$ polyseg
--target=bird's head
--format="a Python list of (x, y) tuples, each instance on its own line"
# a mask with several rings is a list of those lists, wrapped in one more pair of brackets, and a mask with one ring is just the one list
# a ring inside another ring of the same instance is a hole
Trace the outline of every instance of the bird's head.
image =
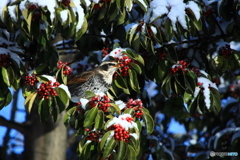
[(112, 61), (104, 61), (99, 65), (99, 69), (106, 73), (108, 73), (111, 77), (114, 73), (114, 72), (120, 68), (120, 64), (118, 62)]

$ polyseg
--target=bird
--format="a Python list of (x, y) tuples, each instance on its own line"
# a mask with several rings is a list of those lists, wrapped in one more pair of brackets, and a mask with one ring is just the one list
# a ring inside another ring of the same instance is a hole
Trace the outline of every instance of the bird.
[(85, 93), (86, 91), (90, 91), (96, 94), (105, 93), (108, 91), (111, 86), (113, 78), (113, 74), (120, 68), (120, 64), (118, 62), (107, 60), (109, 61), (104, 61), (98, 66), (90, 70), (85, 71), (77, 75), (75, 75), (67, 81), (68, 88), (72, 98), (74, 97), (79, 98), (83, 98), (85, 97)]

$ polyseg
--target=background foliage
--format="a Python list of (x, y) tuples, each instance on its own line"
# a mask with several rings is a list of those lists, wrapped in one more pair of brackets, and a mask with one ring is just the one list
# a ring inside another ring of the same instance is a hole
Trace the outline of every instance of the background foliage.
[[(52, 117), (57, 122), (59, 113), (66, 111), (64, 122), (66, 126), (74, 128), (81, 139), (77, 148), (77, 152), (81, 158), (88, 159), (93, 155), (95, 159), (162, 159), (206, 159), (211, 151), (222, 152), (239, 152), (240, 139), (238, 106), (239, 90), (238, 81), (240, 61), (239, 23), (240, 17), (239, 2), (226, 0), (212, 1), (206, 1), (134, 0), (92, 0), (64, 0), (54, 1), (50, 3), (30, 0), (19, 0), (15, 1), (5, 1), (1, 8), (0, 35), (0, 70), (0, 107), (2, 108), (8, 105), (12, 99), (10, 88), (17, 90), (21, 89), (25, 100), (25, 108), (31, 114), (32, 108), (36, 106), (42, 122)], [(124, 66), (114, 76), (114, 81), (112, 87), (106, 97), (88, 93), (85, 99), (81, 99), (79, 103), (70, 101), (71, 97), (66, 85), (72, 73), (76, 74), (92, 67), (107, 59), (119, 60)], [(177, 135), (167, 132), (168, 124), (173, 117), (185, 126), (187, 134)], [(118, 123), (127, 124), (131, 122), (132, 127), (122, 129), (132, 136), (121, 139), (115, 135)], [(146, 96), (146, 83), (152, 81), (157, 84), (158, 94), (153, 97)], [(70, 64), (59, 61), (60, 49), (66, 54), (75, 54), (74, 59), (67, 59)], [(115, 120), (121, 116), (125, 116), (126, 123)], [(56, 43), (56, 38), (60, 35), (63, 41)], [(236, 98), (233, 102), (229, 104), (229, 97)], [(155, 117), (155, 126), (151, 117)], [(77, 62), (70, 69), (69, 65)], [(160, 115), (164, 115), (163, 120)], [(109, 136), (114, 138), (109, 140)]]

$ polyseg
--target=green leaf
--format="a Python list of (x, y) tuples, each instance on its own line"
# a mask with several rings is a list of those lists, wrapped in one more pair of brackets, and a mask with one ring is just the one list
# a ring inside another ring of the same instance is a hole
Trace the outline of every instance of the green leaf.
[(60, 113), (58, 105), (56, 103), (56, 97), (51, 97), (53, 98), (49, 101), (52, 102), (50, 104), (52, 105), (49, 105), (50, 109), (50, 114), (52, 115), (54, 123), (55, 121), (56, 123), (59, 113)]
[(88, 127), (92, 125), (95, 121), (94, 121), (97, 115), (98, 111), (98, 107), (96, 106), (94, 107), (90, 110), (88, 111), (85, 117), (83, 124), (84, 127)]
[(184, 94), (183, 98), (185, 103), (189, 104), (187, 103), (189, 103), (189, 101), (190, 103), (193, 98), (192, 94), (189, 93), (185, 91)]
[(43, 121), (48, 119), (50, 114), (49, 109), (50, 111), (51, 104), (52, 104), (50, 99), (45, 99), (43, 98), (39, 101), (38, 106), (38, 112), (40, 116), (40, 120)]
[(141, 55), (140, 57), (140, 55), (135, 53), (130, 49), (126, 49), (126, 52), (121, 52), (123, 53), (130, 57), (131, 58), (139, 62), (144, 65), (144, 59), (143, 59)]
[(113, 134), (114, 132), (115, 131), (111, 130), (107, 132), (103, 135), (103, 136), (100, 143), (100, 149), (102, 152), (103, 148), (104, 150), (105, 144), (107, 141), (107, 140), (112, 139), (114, 138), (109, 136), (112, 134), (113, 136), (112, 132)]
[(162, 92), (166, 97), (170, 97), (171, 93), (170, 95), (171, 87), (171, 85), (170, 80), (171, 82), (171, 77), (169, 76), (170, 77), (166, 77), (163, 82), (161, 88), (162, 88)]
[(47, 64), (42, 64), (38, 66), (37, 66), (35, 70), (34, 69), (34, 74), (40, 74), (47, 66)]
[(113, 151), (117, 144), (116, 140), (113, 138), (109, 139), (111, 140), (106, 141), (105, 147), (103, 151), (103, 159), (106, 159)]
[(1, 90), (0, 92), (0, 109), (2, 109), (5, 105), (5, 96)]
[(132, 43), (133, 38), (136, 33), (135, 34), (137, 27), (137, 26), (134, 28), (130, 28), (128, 31), (127, 35), (127, 39), (129, 44), (133, 44)]
[(129, 75), (129, 79), (130, 83), (129, 83), (132, 89), (139, 93), (140, 91), (139, 83), (138, 82), (138, 78), (136, 72), (133, 70), (129, 69), (128, 71)]
[(221, 101), (219, 97), (212, 92), (211, 91), (212, 103), (211, 107), (216, 114), (220, 111), (222, 107), (221, 106)]
[(118, 75), (114, 81), (115, 85), (119, 88), (124, 89), (128, 89), (127, 85), (125, 81), (121, 75), (119, 75), (119, 77)]
[(8, 86), (10, 87), (13, 82), (14, 78), (14, 73), (11, 67), (6, 67), (8, 68), (2, 67), (1, 66), (3, 80), (7, 85)]
[(96, 96), (96, 94), (90, 91), (86, 91), (85, 94), (85, 98), (88, 99)]
[(12, 99), (12, 94), (9, 89), (8, 89), (7, 93), (3, 96), (6, 96), (4, 97), (5, 101), (4, 106), (5, 106), (9, 105)]
[(65, 109), (68, 105), (61, 100), (59, 96), (57, 96), (55, 97), (58, 108), (60, 113), (65, 110)]
[(110, 103), (111, 107), (113, 107), (115, 112), (116, 112), (119, 116), (121, 112), (119, 106), (114, 103)]
[(147, 134), (151, 134), (153, 132), (154, 128), (154, 123), (153, 119), (150, 114), (149, 114), (145, 112), (143, 114), (143, 120), (144, 120), (146, 124)]
[[(126, 12), (124, 8), (123, 12), (119, 13), (118, 20), (117, 18), (118, 22), (117, 20), (117, 25), (120, 25), (124, 23), (126, 18)], [(121, 0), (119, 0), (121, 1), (123, 0)], [(125, 1), (123, 1), (123, 2), (124, 2)]]
[(90, 156), (91, 152), (90, 153), (91, 149), (91, 142), (88, 142), (83, 145), (81, 155), (81, 160), (82, 158), (85, 159), (89, 159), (89, 158), (91, 155)]
[(77, 106), (73, 107), (68, 110), (67, 111), (63, 119), (65, 125), (68, 127), (71, 116), (76, 112)]
[(28, 112), (29, 114), (31, 112), (33, 104), (35, 101), (36, 96), (37, 98), (37, 94), (38, 93), (34, 92), (32, 93), (28, 96), (27, 97), (25, 101), (25, 105), (26, 109)]
[(115, 1), (117, 6), (117, 7), (121, 12), (122, 14), (124, 11), (125, 1), (121, 0), (117, 0)]
[(134, 68), (134, 70), (138, 72), (140, 74), (142, 74), (142, 70), (140, 66), (138, 64), (131, 62), (129, 63), (132, 68)]
[(117, 153), (117, 155), (115, 159), (122, 160), (126, 158), (127, 156), (127, 146), (126, 142), (122, 140), (121, 142), (120, 140), (119, 147)]
[(28, 32), (31, 33), (31, 26), (32, 20), (33, 12), (30, 12), (28, 15), (27, 20), (25, 19), (27, 23), (28, 28)]
[(126, 159), (131, 160), (136, 160), (136, 156), (137, 156), (136, 152), (132, 146), (130, 145), (128, 145), (128, 158)]
[(67, 106), (69, 103), (70, 96), (65, 89), (66, 88), (62, 88), (63, 86), (61, 88), (61, 85), (58, 87), (54, 89), (57, 91), (59, 97), (63, 103)]
[(94, 128), (97, 130), (101, 130), (104, 126), (104, 114), (102, 110), (98, 110), (98, 111), (97, 115), (95, 119), (95, 123)]
[(148, 12), (147, 11), (148, 7), (147, 9), (148, 3), (144, 0), (136, 0), (135, 2), (139, 5), (144, 12)]
[(98, 13), (98, 20), (99, 20), (103, 19), (106, 15), (108, 7), (108, 5), (102, 5), (102, 6)]
[[(163, 80), (167, 74), (168, 72), (169, 74), (169, 70), (171, 66), (170, 67), (170, 62), (166, 59), (165, 59), (161, 61), (160, 62), (157, 69), (158, 73), (157, 71), (159, 77), (161, 81), (164, 81)], [(161, 82), (157, 82), (160, 83), (161, 83)]]
[(86, 19), (84, 16), (84, 21), (80, 30), (78, 31), (77, 32), (75, 36), (75, 41), (78, 41), (87, 30), (88, 26), (88, 24)]
[(126, 109), (123, 113), (132, 115), (133, 116), (135, 112), (132, 108), (127, 108), (129, 109)]
[(135, 51), (139, 51), (140, 41), (140, 34), (138, 33), (136, 33), (134, 37), (132, 43), (131, 41), (131, 45)]

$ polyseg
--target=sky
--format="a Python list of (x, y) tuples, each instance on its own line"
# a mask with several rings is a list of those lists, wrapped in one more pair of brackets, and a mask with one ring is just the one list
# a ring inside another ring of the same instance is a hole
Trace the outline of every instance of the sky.
[[(20, 123), (25, 121), (25, 114), (26, 116), (24, 105), (24, 99), (22, 95), (22, 93), (20, 90), (18, 97), (18, 103), (17, 101), (18, 106), (17, 107), (19, 111), (16, 111), (15, 120), (15, 121)], [(4, 107), (1, 111), (0, 109), (0, 116), (2, 116), (8, 120), (10, 119), (12, 106), (13, 103), (11, 102), (8, 106)], [(19, 153), (21, 153), (23, 150), (22, 143), (13, 139), (12, 141), (11, 139), (9, 144), (13, 144), (21, 145), (18, 147), (14, 147), (14, 152)], [(10, 136), (14, 138), (21, 139), (23, 140), (23, 135), (19, 132), (13, 129), (12, 129), (10, 133)], [(0, 145), (2, 145), (4, 136), (5, 136), (7, 129), (6, 127), (0, 126)], [(13, 93), (13, 90), (10, 91)], [(12, 148), (9, 149), (9, 150), (10, 151)]]

